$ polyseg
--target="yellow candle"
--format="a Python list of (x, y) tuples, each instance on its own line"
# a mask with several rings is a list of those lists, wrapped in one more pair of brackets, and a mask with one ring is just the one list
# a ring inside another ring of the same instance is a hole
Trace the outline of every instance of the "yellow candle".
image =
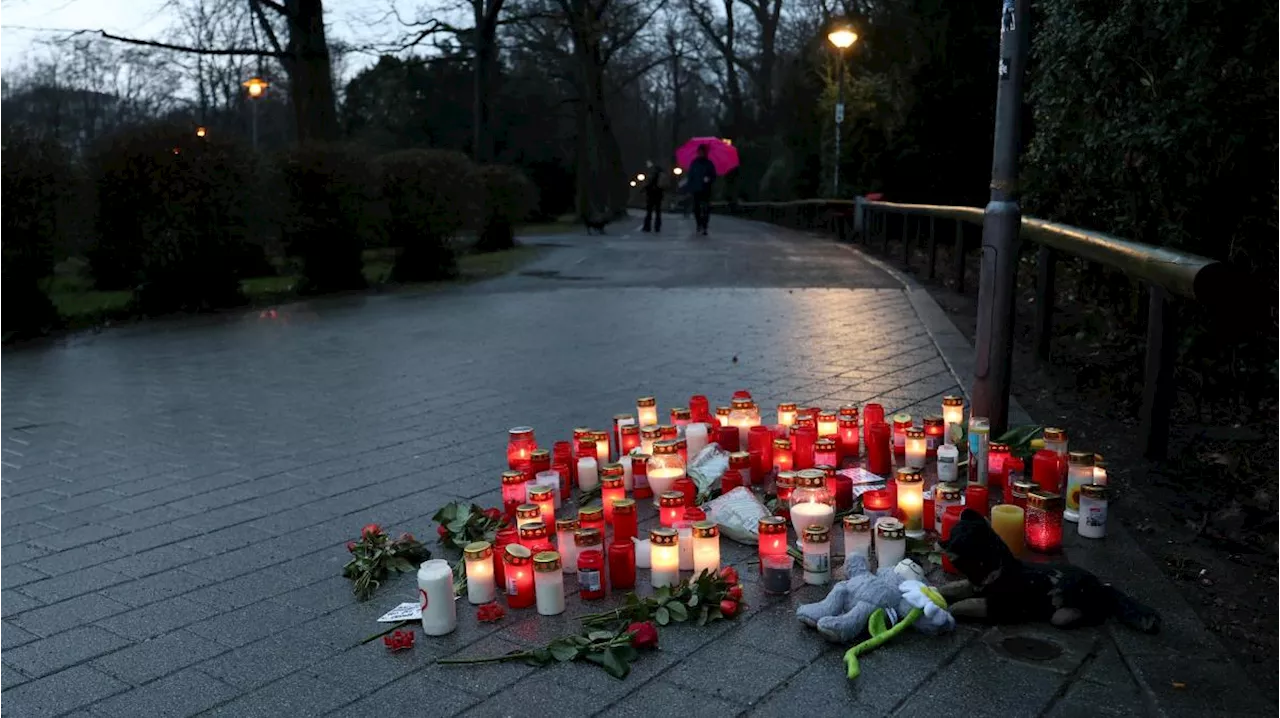
[(1024, 512), (1022, 508), (1012, 504), (999, 504), (991, 508), (991, 520), (993, 529), (1003, 540), (1015, 556), (1021, 556), (1024, 551)]
[(923, 477), (919, 469), (907, 467), (898, 470), (896, 476), (898, 508), (903, 512), (906, 535), (915, 538), (924, 536), (923, 509)]

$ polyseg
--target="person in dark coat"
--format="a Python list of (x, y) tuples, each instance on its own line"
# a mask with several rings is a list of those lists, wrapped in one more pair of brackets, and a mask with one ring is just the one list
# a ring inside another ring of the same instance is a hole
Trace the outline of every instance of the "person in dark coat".
[(644, 232), (660, 232), (662, 223), (661, 208), (664, 193), (663, 182), (663, 169), (652, 162), (648, 164), (650, 171), (643, 188), (646, 202), (646, 210), (643, 228)]
[(693, 198), (693, 209), (696, 225), (696, 232), (705, 236), (707, 233), (710, 214), (710, 202), (713, 183), (717, 175), (715, 167), (708, 157), (709, 149), (705, 143), (697, 148), (697, 157), (691, 162), (687, 176), (687, 187)]

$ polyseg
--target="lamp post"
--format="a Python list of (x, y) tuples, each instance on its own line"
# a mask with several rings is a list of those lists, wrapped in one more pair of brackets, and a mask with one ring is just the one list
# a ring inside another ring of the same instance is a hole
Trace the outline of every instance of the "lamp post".
[(250, 99), (251, 107), (251, 120), (252, 146), (255, 153), (258, 149), (258, 115), (257, 100), (262, 97), (269, 83), (259, 77), (255, 76), (246, 81), (242, 84), (246, 89)]
[(837, 100), (835, 111), (835, 157), (833, 177), (833, 197), (839, 197), (839, 174), (841, 154), (841, 128), (844, 117), (844, 90), (843, 86), (845, 59), (845, 51), (855, 43), (858, 38), (857, 34), (847, 28), (841, 28), (830, 32), (827, 37), (830, 43), (837, 49), (838, 65)]
[(1030, 0), (1002, 0), (1000, 42), (990, 198), (984, 214), (972, 415), (988, 417), (993, 436), (1007, 429), (1010, 385), (1014, 299), (1021, 214), (1019, 199), (1018, 175), (1024, 71), (1027, 55)]

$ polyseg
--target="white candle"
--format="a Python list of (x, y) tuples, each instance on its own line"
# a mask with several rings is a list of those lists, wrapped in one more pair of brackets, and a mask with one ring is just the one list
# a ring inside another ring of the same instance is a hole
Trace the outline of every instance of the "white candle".
[(492, 545), (486, 541), (469, 543), (464, 549), (464, 555), (467, 583), (468, 601), (472, 604), (479, 605), (495, 601), (496, 589)]
[(607, 432), (598, 432), (596, 436), (596, 450), (598, 466), (609, 463), (610, 453), (610, 446)]
[(541, 552), (534, 557), (535, 600), (538, 613), (545, 616), (559, 615), (566, 610), (564, 580), (560, 555), (555, 552)]
[(843, 524), (844, 548), (846, 561), (853, 556), (868, 557), (871, 541), (870, 520), (866, 515), (851, 514), (844, 517)]
[(910, 468), (902, 468), (896, 473), (897, 495), (897, 506), (903, 512), (906, 535), (915, 538), (924, 537), (923, 498), (923, 478), (921, 473), (918, 469)]
[(675, 527), (677, 531), (679, 550), (679, 569), (683, 571), (690, 571), (694, 570), (693, 522), (681, 520), (676, 522)]
[(695, 577), (701, 575), (704, 570), (712, 574), (718, 573), (720, 568), (720, 542), (718, 527), (715, 522), (698, 522), (693, 525), (693, 569)]
[(830, 581), (830, 542), (829, 529), (817, 526), (811, 526), (806, 529), (803, 535), (802, 545), (803, 577), (806, 584), (813, 585), (827, 585)]
[(629, 456), (620, 457), (620, 462), (623, 468), (623, 473), (624, 489), (627, 494), (631, 494), (633, 490), (633, 472), (632, 463)]
[(662, 494), (670, 491), (676, 480), (685, 476), (685, 472), (682, 468), (674, 467), (655, 468), (651, 467), (648, 471), (648, 483), (655, 497), (654, 502), (657, 506), (658, 499)]
[(906, 466), (921, 469), (925, 469), (927, 450), (927, 441), (923, 429), (906, 429), (905, 459)]
[(650, 568), (651, 544), (648, 538), (633, 537), (632, 540), (635, 546), (636, 564), (637, 568)]
[(657, 409), (654, 397), (643, 397), (637, 400), (637, 423), (643, 427), (657, 424)]
[(691, 423), (685, 427), (685, 436), (687, 444), (688, 455), (691, 459), (697, 456), (708, 443), (708, 429), (706, 424), (700, 423)]
[(595, 457), (586, 456), (578, 459), (577, 468), (579, 490), (586, 491), (592, 489), (598, 485), (598, 463)]
[(431, 636), (439, 636), (448, 634), (455, 630), (457, 623), (456, 609), (454, 599), (452, 570), (448, 562), (442, 559), (431, 559), (420, 565), (417, 574), (422, 609), (421, 620), (424, 634)]
[(955, 483), (958, 477), (958, 449), (953, 445), (948, 443), (939, 447), (937, 451), (937, 473), (939, 483)]
[[(553, 497), (553, 505), (556, 510), (561, 509), (560, 480), (559, 473), (553, 470), (548, 470), (537, 473), (533, 482), (529, 483), (530, 488), (537, 486), (544, 486), (552, 489)], [(543, 518), (550, 526), (551, 520), (548, 516)]]
[(679, 581), (679, 555), (678, 536), (675, 529), (652, 529), (650, 533), (651, 553), (651, 585), (655, 588), (676, 585)]
[(576, 571), (577, 558), (576, 533), (580, 527), (578, 519), (560, 519), (556, 521), (557, 548), (562, 558), (562, 566), (568, 566)]
[(811, 525), (821, 525), (829, 530), (834, 520), (834, 508), (827, 504), (815, 501), (794, 504), (790, 510), (794, 530), (797, 536), (803, 535), (804, 529)]
[(877, 519), (874, 543), (878, 569), (879, 568), (896, 566), (905, 556), (906, 543), (903, 524), (896, 519), (889, 517)]

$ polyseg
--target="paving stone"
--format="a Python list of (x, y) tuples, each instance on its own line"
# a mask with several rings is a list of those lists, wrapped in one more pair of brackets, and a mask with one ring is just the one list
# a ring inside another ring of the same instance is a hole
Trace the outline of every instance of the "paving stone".
[(149, 604), (145, 606), (98, 620), (96, 624), (118, 635), (137, 641), (141, 641), (161, 635), (201, 620), (209, 615), (207, 607), (200, 605), (180, 596), (176, 596)]
[(547, 680), (536, 680), (531, 678), (509, 688), (458, 715), (468, 718), (504, 718), (522, 715), (588, 715), (610, 704), (606, 696), (578, 691), (575, 683), (557, 683)]
[(25, 611), (37, 608), (45, 604), (16, 590), (5, 590), (0, 596), (0, 610), (5, 618), (18, 615)]
[(344, 693), (341, 688), (329, 681), (321, 680), (305, 674), (298, 673), (291, 675), (251, 693), (224, 704), (204, 714), (212, 718), (277, 718), (281, 716), (318, 716), (324, 714), (331, 707), (342, 704), (352, 697)]
[(179, 718), (198, 714), (220, 703), (236, 697), (237, 691), (232, 687), (194, 669), (187, 669), (95, 704), (92, 708), (94, 715), (127, 717), (144, 716), (156, 718)]
[(95, 667), (134, 685), (145, 683), (225, 651), (225, 647), (210, 640), (185, 630), (180, 630), (147, 640), (93, 661)]
[(51, 637), (31, 642), (5, 652), (4, 661), (32, 677), (39, 678), (89, 659), (118, 649), (128, 645), (128, 641), (97, 626), (79, 626)]
[(85, 665), (79, 665), (58, 673), (34, 680), (4, 691), (3, 698), (5, 711), (8, 715), (32, 717), (61, 715), (128, 689), (127, 685), (103, 673)]
[[(795, 674), (803, 667), (802, 663), (780, 655), (767, 653), (756, 648), (738, 647), (720, 641), (695, 653), (663, 674), (663, 679), (692, 690), (735, 703), (752, 705), (760, 701), (775, 687)], [(715, 665), (716, 660), (731, 661), (734, 670), (706, 671), (705, 666)]]
[(198, 669), (241, 690), (257, 687), (321, 661), (336, 652), (314, 637), (287, 633), (273, 635), (247, 645), (239, 647), (199, 664)]
[(744, 650), (758, 649), (779, 654), (806, 663), (813, 660), (831, 646), (815, 630), (806, 626), (796, 619), (795, 611), (789, 606), (780, 606), (767, 609), (752, 617), (725, 638), (744, 646)]
[[(535, 668), (518, 661), (469, 665), (450, 665), (430, 664), (416, 675), (452, 686), (480, 696), (492, 696), (531, 673)], [(527, 647), (491, 635), (476, 642), (449, 656), (456, 659), (498, 656), (518, 650), (527, 650)]]
[[(121, 556), (121, 552), (101, 544), (88, 544), (71, 549), (54, 553), (28, 561), (25, 565), (43, 573), (48, 576), (53, 576), (77, 570), (96, 565), (104, 564)], [(102, 567), (112, 570), (107, 565)]]
[(0, 650), (8, 650), (38, 639), (42, 637), (21, 628), (13, 622), (6, 620), (0, 628)]
[(71, 599), (25, 612), (12, 621), (28, 631), (43, 636), (49, 636), (85, 624), (126, 611), (130, 608), (99, 594), (86, 594)]
[[(230, 647), (237, 647), (248, 644), (274, 634), (288, 630), (315, 617), (310, 611), (289, 606), (274, 600), (267, 600), (224, 613), (218, 614), (190, 625), (188, 631)], [(195, 613), (204, 613), (206, 609), (198, 604), (188, 602)], [(366, 623), (366, 636), (376, 632)]]
[(1163, 656), (1137, 655), (1128, 657), (1132, 663), (1135, 674), (1145, 682), (1166, 714), (1170, 716), (1194, 716), (1211, 714), (1230, 715), (1254, 712), (1261, 708), (1256, 690), (1234, 665), (1220, 658), (1207, 658), (1194, 656)]
[(121, 534), (122, 530), (114, 527), (100, 524), (90, 524), (33, 539), (32, 543), (37, 546), (55, 551), (59, 551), (86, 544), (98, 542)]
[(2, 581), (3, 588), (10, 589), (32, 583), (49, 577), (49, 574), (21, 565), (15, 566), (7, 566), (4, 571), (0, 574), (0, 581)]
[[(975, 676), (990, 676), (993, 664), (991, 650), (979, 643), (965, 645), (951, 662), (942, 667), (932, 677), (913, 669), (912, 675), (928, 678), (917, 685), (898, 709), (899, 714), (906, 716), (935, 714), (957, 705), (981, 705), (985, 713), (1004, 716), (1038, 716), (1045, 710), (1067, 681), (1067, 677), (1053, 671), (1041, 670), (1017, 670), (1006, 667), (998, 671), (999, 680), (978, 681)], [(898, 646), (896, 641), (892, 649), (871, 654), (860, 662), (863, 673), (858, 682), (871, 671), (882, 671), (881, 667), (869, 660), (882, 652), (896, 655)], [(859, 685), (859, 703), (865, 703), (867, 697), (862, 689), (871, 687)]]
[(175, 568), (144, 578), (134, 580), (103, 590), (104, 594), (113, 599), (135, 607), (142, 606), (196, 590), (211, 583), (210, 579)]
[(687, 718), (692, 711), (700, 718), (732, 718), (745, 712), (742, 706), (690, 690), (682, 686), (660, 680), (649, 683), (630, 695), (627, 699), (605, 709), (595, 715), (623, 718)]
[(26, 585), (22, 587), (23, 592), (39, 599), (43, 602), (49, 603), (63, 600), (87, 593), (104, 589), (127, 581), (128, 577), (97, 566), (87, 568), (56, 576)]
[(1087, 680), (1080, 680), (1071, 685), (1064, 696), (1045, 714), (1046, 718), (1084, 718), (1088, 716), (1134, 716), (1150, 714), (1151, 708), (1142, 692), (1131, 681), (1121, 682), (1099, 683)]
[(189, 548), (175, 544), (169, 544), (104, 563), (102, 567), (136, 578), (146, 577), (170, 569), (180, 567), (188, 567), (204, 556)]
[(436, 715), (451, 715), (463, 711), (484, 699), (480, 697), (454, 688), (446, 684), (425, 680), (421, 676), (414, 674), (404, 677), (351, 704), (343, 706), (329, 714), (346, 718), (384, 718), (391, 715), (403, 715), (408, 716), (421, 714), (425, 706), (440, 707)]

